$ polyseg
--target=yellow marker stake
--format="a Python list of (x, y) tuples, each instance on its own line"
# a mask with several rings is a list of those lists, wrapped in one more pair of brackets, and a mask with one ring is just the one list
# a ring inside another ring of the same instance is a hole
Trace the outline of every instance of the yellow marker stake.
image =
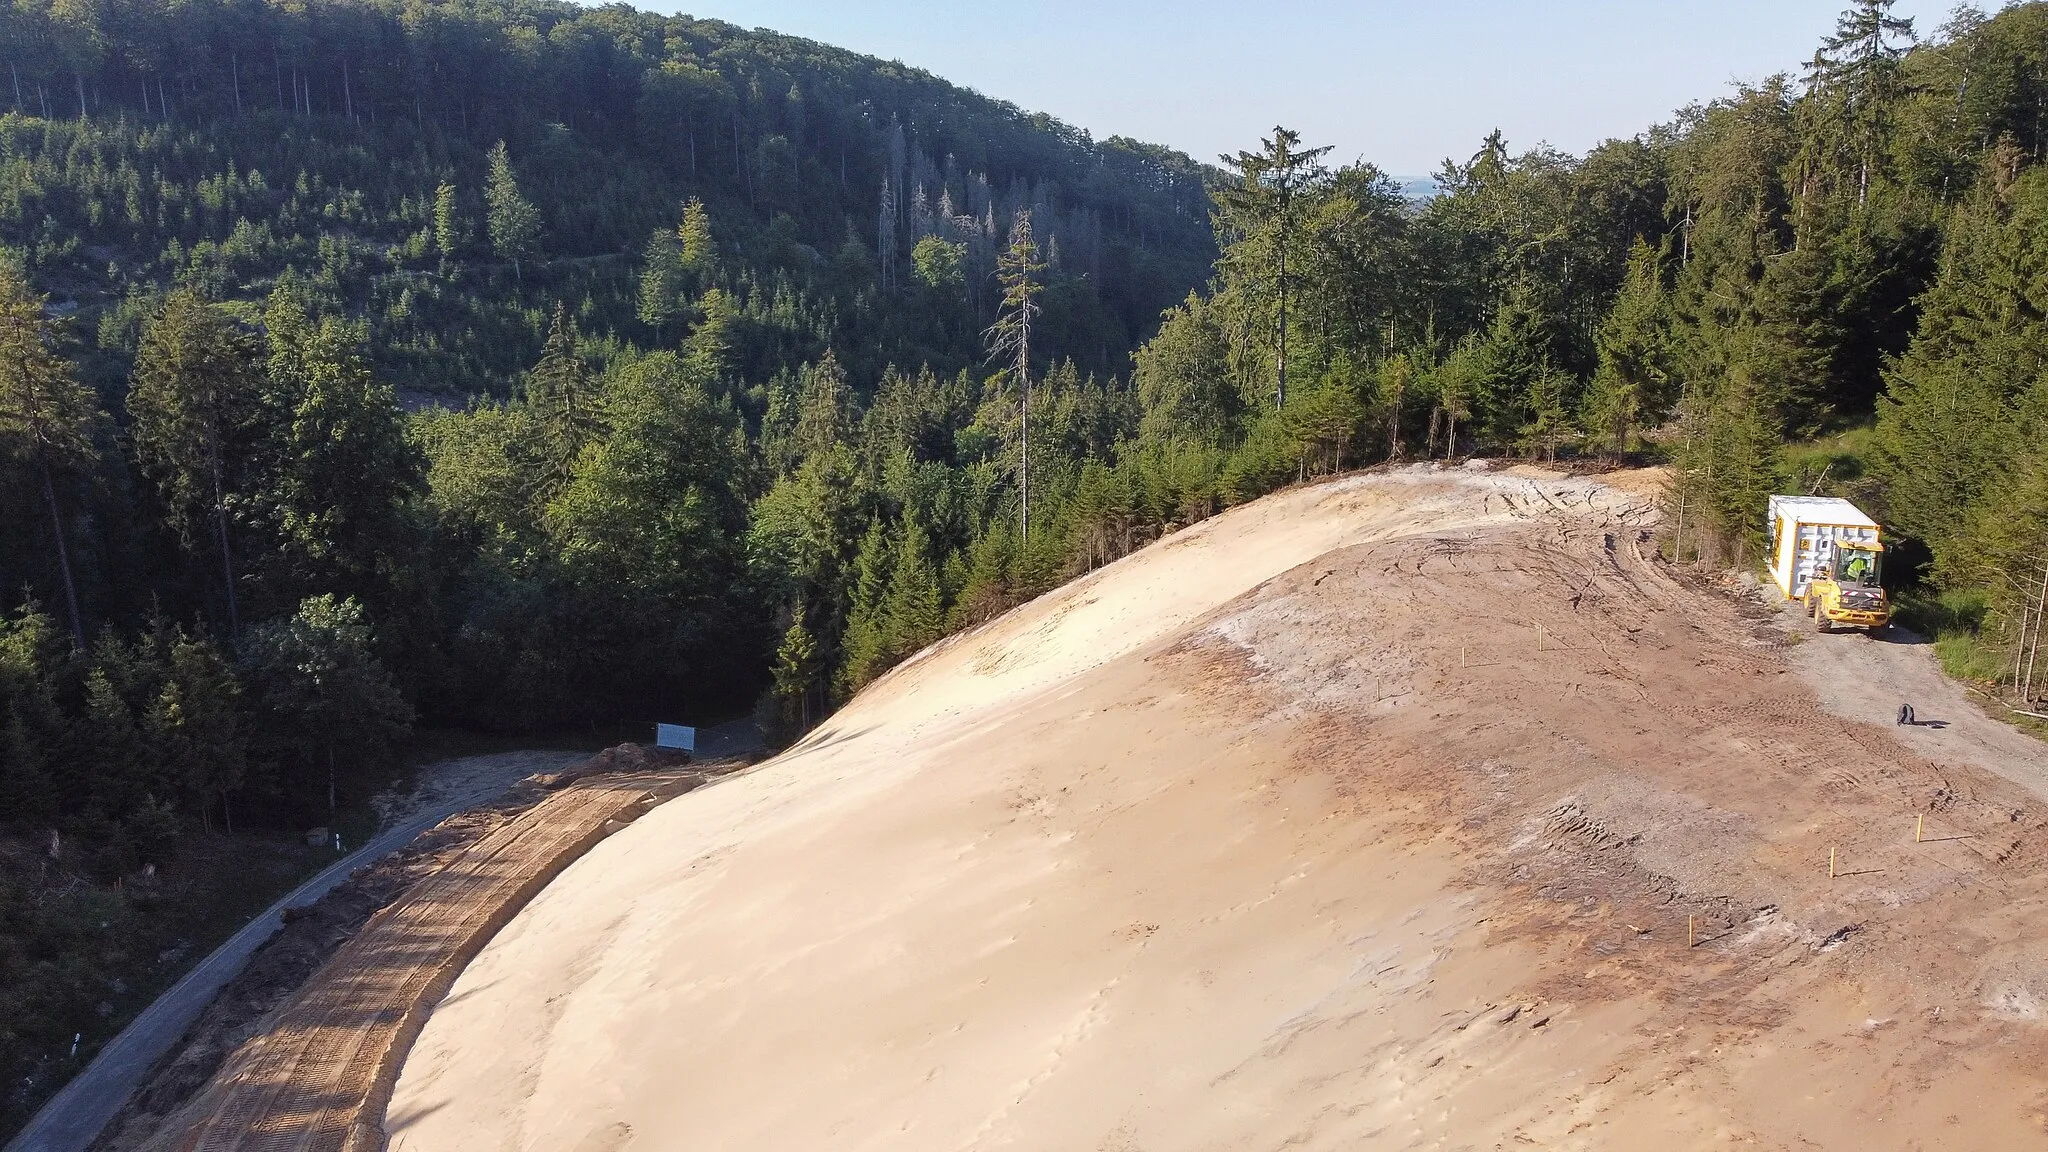
[(1922, 842), (1924, 830), (1924, 814), (1916, 817), (1916, 843)]
[(1829, 872), (1831, 880), (1836, 878), (1836, 849), (1831, 846), (1830, 853), (1830, 863)]

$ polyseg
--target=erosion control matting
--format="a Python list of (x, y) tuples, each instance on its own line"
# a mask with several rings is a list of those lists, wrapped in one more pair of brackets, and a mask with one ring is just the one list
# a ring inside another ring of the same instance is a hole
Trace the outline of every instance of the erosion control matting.
[(704, 782), (701, 770), (597, 775), (575, 780), (523, 814), (487, 835), (368, 922), (278, 1014), (272, 1025), (231, 1056), (213, 1082), (143, 1146), (151, 1152), (300, 1152), (383, 1149), (381, 1120), (397, 1071), (426, 1018), (468, 961), (552, 878), (599, 841), (662, 801)]

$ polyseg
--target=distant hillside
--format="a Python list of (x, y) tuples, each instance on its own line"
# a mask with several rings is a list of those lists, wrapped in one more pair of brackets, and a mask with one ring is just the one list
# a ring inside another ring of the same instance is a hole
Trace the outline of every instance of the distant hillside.
[(1441, 194), (1442, 189), (1434, 177), (1416, 177), (1412, 178), (1396, 177), (1400, 185), (1401, 194), (1411, 201), (1421, 202), (1430, 200)]
[[(291, 268), (331, 304), (366, 319), (381, 371), (407, 389), (445, 394), (501, 389), (538, 354), (551, 303), (566, 298), (585, 329), (643, 345), (674, 342), (677, 299), (642, 299), (650, 236), (672, 235), (687, 198), (703, 199), (743, 316), (742, 367), (759, 376), (834, 347), (857, 381), (873, 381), (887, 362), (955, 369), (980, 358), (977, 334), (991, 305), (985, 275), (1014, 215), (1028, 209), (1057, 262), (1050, 351), (1094, 370), (1120, 370), (1161, 312), (1204, 278), (1213, 255), (1201, 167), (1180, 154), (1123, 139), (1104, 140), (908, 68), (790, 37), (682, 16), (524, 0), (501, 5), (355, 0), (286, 6), (243, 0), (105, 5), (30, 1), (0, 15), (0, 107), (0, 240), (29, 252), (39, 284), (79, 310), (84, 338), (108, 352), (101, 379), (114, 380), (158, 291), (174, 281), (198, 282), (218, 297), (257, 298)], [(516, 270), (488, 225), (488, 153), (504, 140), (519, 189), (538, 208), (538, 236)], [(962, 245), (961, 314), (889, 308), (891, 299), (917, 287), (911, 252), (926, 234)]]

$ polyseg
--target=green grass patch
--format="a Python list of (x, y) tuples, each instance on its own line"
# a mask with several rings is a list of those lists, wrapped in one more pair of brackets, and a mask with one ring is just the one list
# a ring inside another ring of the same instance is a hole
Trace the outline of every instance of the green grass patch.
[(1978, 633), (1953, 632), (1936, 637), (1934, 648), (1946, 673), (1957, 679), (1980, 682), (1996, 682), (2010, 669), (2005, 654), (1985, 644)]
[(1783, 449), (1783, 464), (1792, 491), (1802, 494), (1815, 491), (1819, 494), (1855, 498), (1862, 482), (1868, 478), (1875, 425), (1861, 424), (1809, 440), (1789, 443)]
[(1931, 640), (1945, 672), (1954, 678), (1982, 683), (1998, 681), (2007, 671), (2005, 654), (1987, 640), (1982, 631), (1989, 605), (1984, 593), (1977, 590), (1938, 592), (1928, 589), (1912, 589), (1894, 597), (1896, 623)]

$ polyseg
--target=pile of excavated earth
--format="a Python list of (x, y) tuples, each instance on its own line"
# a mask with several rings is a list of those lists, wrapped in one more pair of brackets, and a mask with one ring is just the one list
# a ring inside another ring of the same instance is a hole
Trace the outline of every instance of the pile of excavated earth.
[[(2048, 1140), (2048, 782), (2039, 745), (1972, 709), (1911, 640), (1795, 635), (1799, 620), (1671, 571), (1651, 553), (1656, 477), (1571, 478), (1537, 471), (1416, 468), (1289, 490), (1194, 526), (904, 664), (785, 755), (653, 810), (589, 849), (497, 932), (438, 1002), (396, 1078), (377, 1138), (402, 1151), (670, 1149), (1216, 1149), (1470, 1147), (2004, 1148)], [(1920, 727), (1893, 725), (1900, 702), (1914, 703)]]

